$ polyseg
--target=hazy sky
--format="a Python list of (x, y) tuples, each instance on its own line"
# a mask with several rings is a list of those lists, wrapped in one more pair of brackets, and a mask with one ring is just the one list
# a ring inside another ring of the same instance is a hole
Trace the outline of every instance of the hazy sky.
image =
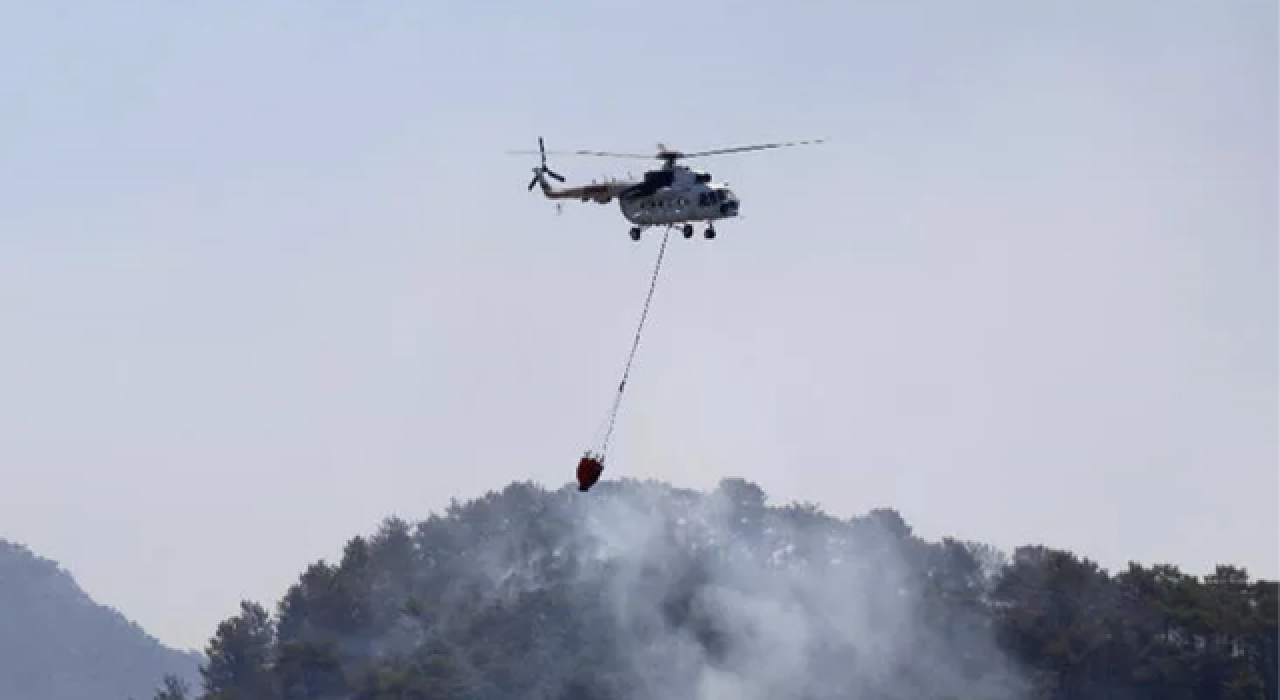
[[(841, 517), (892, 505), (922, 534), (1070, 548), (1112, 567), (1170, 561), (1200, 574), (1225, 561), (1274, 578), (1277, 567), (1277, 92), (1275, 3), (1264, 0), (905, 3), (532, 3), (146, 2), (0, 3), (0, 533), (64, 564), (91, 594), (174, 645), (200, 648), (242, 597), (273, 604), (304, 568), (393, 513), (412, 519), (519, 479), (561, 487), (605, 416), (638, 314), (659, 237), (632, 244), (616, 205), (566, 204), (563, 214), (525, 187), (535, 159), (502, 154), (546, 136), (548, 147), (652, 151), (659, 140), (687, 150), (825, 136), (830, 144), (700, 161), (742, 196), (744, 220), (720, 225), (716, 241), (673, 239), (606, 473), (704, 488), (731, 474), (759, 482), (776, 502), (808, 500)], [(574, 181), (641, 171), (648, 162), (555, 158), (550, 165)]]

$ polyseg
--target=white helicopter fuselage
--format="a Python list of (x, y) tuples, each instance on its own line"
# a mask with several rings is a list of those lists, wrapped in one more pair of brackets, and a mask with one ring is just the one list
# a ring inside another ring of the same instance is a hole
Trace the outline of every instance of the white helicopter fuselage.
[(619, 207), (624, 217), (631, 223), (641, 226), (658, 226), (697, 222), (709, 222), (738, 216), (740, 203), (733, 191), (722, 184), (712, 183), (695, 183), (690, 185), (667, 187), (652, 194), (620, 198)]

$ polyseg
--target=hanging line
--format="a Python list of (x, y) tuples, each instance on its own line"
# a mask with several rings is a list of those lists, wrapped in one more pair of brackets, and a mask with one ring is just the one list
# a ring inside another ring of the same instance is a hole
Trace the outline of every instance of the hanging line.
[(648, 291), (641, 316), (633, 339), (633, 343), (609, 414), (607, 428), (598, 455), (603, 459), (614, 431), (617, 416), (639, 345), (663, 262), (670, 234), (670, 227), (664, 235), (652, 274)]

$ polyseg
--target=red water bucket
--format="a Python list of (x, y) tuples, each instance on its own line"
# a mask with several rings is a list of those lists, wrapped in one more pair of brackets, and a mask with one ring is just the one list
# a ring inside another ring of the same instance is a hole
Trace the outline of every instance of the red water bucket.
[(579, 490), (582, 492), (588, 491), (599, 479), (602, 473), (604, 467), (602, 462), (595, 457), (589, 454), (582, 457), (577, 468), (577, 479), (579, 486)]

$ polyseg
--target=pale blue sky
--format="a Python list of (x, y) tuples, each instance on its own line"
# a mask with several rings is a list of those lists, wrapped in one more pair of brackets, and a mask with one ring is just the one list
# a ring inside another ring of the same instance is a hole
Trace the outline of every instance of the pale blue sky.
[[(64, 563), (97, 599), (117, 607), (169, 643), (199, 648), (241, 597), (273, 603), (304, 567), (393, 513), (412, 519), (517, 479), (561, 486), (601, 421), (627, 350), (658, 239), (632, 244), (615, 206), (566, 205), (563, 215), (525, 188), (533, 160), (502, 153), (528, 147), (652, 150), (658, 140), (686, 150), (827, 136), (829, 145), (701, 161), (742, 196), (745, 220), (721, 225), (717, 241), (674, 239), (605, 477), (651, 477), (703, 488), (730, 474), (758, 481), (776, 501), (809, 500), (840, 516), (892, 505), (925, 535), (1068, 547), (1111, 566), (1171, 561), (1199, 574), (1223, 560), (1277, 576), (1276, 11), (1266, 0), (906, 3), (527, 3), (153, 2), (0, 3), (0, 533)], [(557, 158), (551, 165), (573, 181), (640, 170), (645, 163)]]

